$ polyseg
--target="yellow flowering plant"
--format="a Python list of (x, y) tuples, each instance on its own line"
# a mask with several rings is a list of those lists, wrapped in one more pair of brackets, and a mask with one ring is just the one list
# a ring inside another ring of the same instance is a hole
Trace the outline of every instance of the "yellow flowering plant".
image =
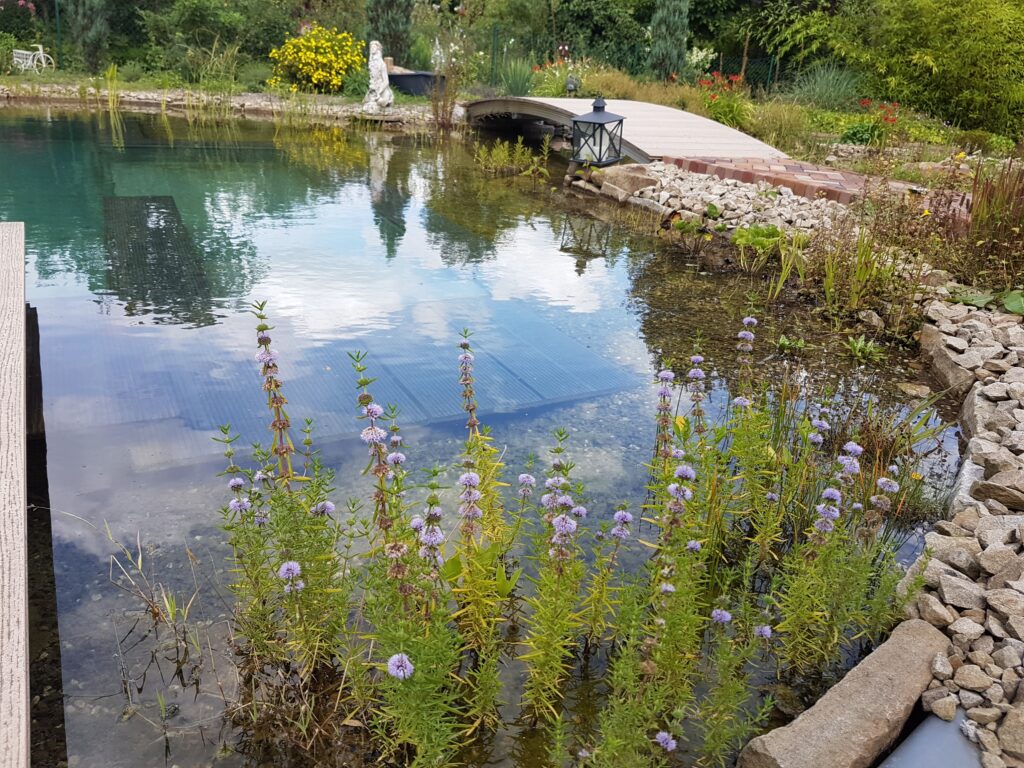
[(335, 93), (341, 91), (346, 78), (366, 65), (364, 53), (365, 42), (356, 40), (349, 32), (340, 32), (335, 28), (328, 29), (314, 23), (301, 36), (288, 38), (281, 46), (272, 50), (268, 55), (274, 64), (274, 75), (267, 83), (274, 88), (288, 83), (292, 91), (303, 90), (324, 93)]

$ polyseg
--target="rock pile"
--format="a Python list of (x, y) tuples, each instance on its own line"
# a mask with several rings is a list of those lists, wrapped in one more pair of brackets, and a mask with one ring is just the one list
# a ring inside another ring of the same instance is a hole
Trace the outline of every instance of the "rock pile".
[(955, 487), (950, 520), (940, 522), (925, 537), (926, 551), (907, 575), (922, 574), (925, 585), (909, 612), (944, 631), (951, 641), (949, 648), (933, 657), (931, 682), (921, 699), (923, 708), (948, 721), (953, 719), (959, 706), (966, 711), (963, 733), (981, 747), (983, 768), (1024, 767), (1024, 563), (1024, 328), (1021, 317), (933, 300), (924, 311), (929, 322), (922, 329), (921, 346), (940, 382), (958, 395), (965, 395), (960, 422), (969, 445)]
[(774, 187), (764, 182), (752, 184), (685, 171), (672, 164), (655, 162), (645, 165), (622, 165), (592, 172), (589, 178), (572, 181), (572, 187), (653, 211), (663, 219), (706, 220), (709, 226), (721, 225), (726, 230), (753, 224), (774, 225), (782, 229), (811, 230), (830, 226), (845, 210), (845, 206), (832, 200), (803, 198), (796, 195), (787, 187)]

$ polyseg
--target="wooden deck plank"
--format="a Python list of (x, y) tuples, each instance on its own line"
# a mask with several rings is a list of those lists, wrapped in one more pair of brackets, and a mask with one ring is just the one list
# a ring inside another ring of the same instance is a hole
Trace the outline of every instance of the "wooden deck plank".
[(0, 768), (26, 768), (29, 764), (29, 698), (27, 596), (26, 496), (25, 347), (24, 240), (24, 225), (20, 223), (0, 223), (0, 361), (0, 460)]
[[(609, 99), (605, 108), (626, 118), (623, 127), (624, 153), (635, 160), (644, 162), (665, 157), (699, 157), (785, 159), (784, 153), (742, 132), (707, 118), (667, 106), (629, 100)], [(492, 115), (516, 113), (522, 116), (531, 116), (569, 126), (573, 117), (591, 111), (593, 100), (578, 98), (501, 97), (475, 101), (466, 106), (471, 119)]]

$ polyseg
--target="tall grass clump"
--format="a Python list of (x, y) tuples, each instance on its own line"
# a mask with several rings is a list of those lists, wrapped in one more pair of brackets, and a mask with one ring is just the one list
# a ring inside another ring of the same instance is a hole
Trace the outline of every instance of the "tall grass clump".
[(790, 94), (800, 103), (828, 110), (849, 110), (854, 106), (859, 98), (863, 96), (863, 79), (857, 72), (837, 62), (829, 60), (821, 60), (813, 63), (797, 75), (789, 89)]
[(513, 96), (526, 96), (530, 94), (533, 80), (533, 70), (531, 65), (526, 59), (511, 59), (502, 66), (500, 73), (500, 81), (502, 90), (505, 94)]
[[(412, 766), (441, 766), (461, 763), (467, 749), (487, 744), (511, 707), (553, 760), (608, 767), (667, 765), (684, 737), (703, 765), (724, 766), (765, 721), (772, 704), (759, 690), (769, 676), (804, 682), (841, 667), (844, 653), (880, 640), (901, 614), (894, 558), (922, 496), (917, 453), (934, 434), (924, 418), (893, 419), (901, 439), (881, 440), (873, 422), (801, 383), (768, 388), (754, 378), (755, 318), (745, 318), (736, 335), (741, 374), (734, 399), (717, 417), (707, 409), (709, 365), (699, 353), (657, 374), (651, 461), (643, 468), (648, 494), (634, 506), (607, 508), (590, 500), (572, 456), (568, 430), (556, 430), (547, 459), (507, 479), (503, 448), (480, 421), (473, 349), (468, 331), (457, 341), (453, 370), (467, 419), (460, 455), (418, 477), (407, 471), (409, 453), (397, 406), (377, 403), (365, 353), (352, 353), (356, 414), (365, 451), (366, 500), (337, 501), (332, 475), (314, 448), (311, 424), (306, 421), (295, 438), (264, 303), (256, 304), (256, 354), (272, 435), (269, 446), (255, 446), (251, 469), (239, 465), (231, 428), (223, 426), (228, 500), (222, 512), (231, 550), (239, 692), (231, 711), (253, 747), (300, 764), (328, 765), (352, 755)], [(604, 707), (590, 723), (567, 716), (567, 691), (582, 677), (593, 678), (609, 691)], [(630, 559), (641, 564), (630, 574), (623, 567)]]

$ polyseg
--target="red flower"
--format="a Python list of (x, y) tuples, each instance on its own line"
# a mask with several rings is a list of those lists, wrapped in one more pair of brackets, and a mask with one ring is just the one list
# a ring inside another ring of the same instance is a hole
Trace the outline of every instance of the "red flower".
[(541, 70), (541, 67), (538, 65), (534, 65), (532, 69), (533, 69), (534, 72), (537, 72)]
[(721, 73), (720, 72), (716, 70), (711, 73), (714, 78), (718, 78), (721, 77)]
[(863, 98), (858, 102), (862, 108), (867, 108), (872, 104), (872, 100), (869, 98)]
[(729, 76), (729, 81), (734, 82), (732, 83), (739, 82), (742, 78), (742, 76), (738, 74), (734, 74)]
[(716, 101), (719, 97), (720, 96), (716, 93), (712, 93), (709, 97), (712, 102)]
[(715, 83), (710, 80), (698, 80), (696, 84), (704, 88), (710, 88)]

